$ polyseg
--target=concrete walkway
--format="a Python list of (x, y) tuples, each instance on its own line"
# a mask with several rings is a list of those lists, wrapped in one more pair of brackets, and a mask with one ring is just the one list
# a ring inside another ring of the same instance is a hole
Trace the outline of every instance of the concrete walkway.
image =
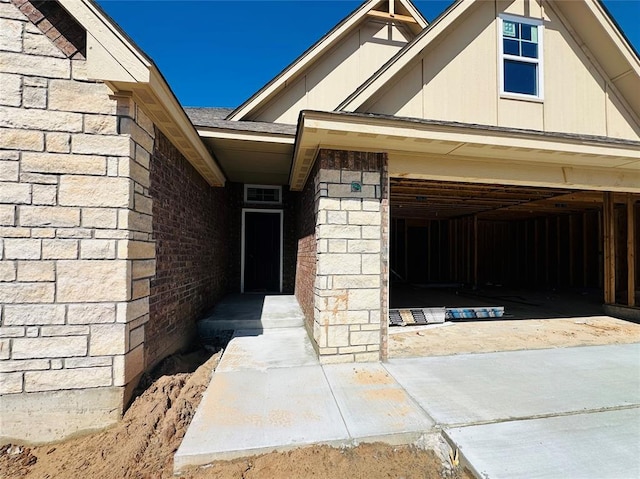
[(394, 444), (415, 442), (423, 435), (441, 431), (479, 478), (640, 477), (640, 344), (636, 344), (420, 358), (397, 359), (384, 363), (319, 365), (303, 327), (236, 331), (207, 390), (174, 460), (175, 470), (191, 465), (314, 444), (346, 445), (377, 440)]

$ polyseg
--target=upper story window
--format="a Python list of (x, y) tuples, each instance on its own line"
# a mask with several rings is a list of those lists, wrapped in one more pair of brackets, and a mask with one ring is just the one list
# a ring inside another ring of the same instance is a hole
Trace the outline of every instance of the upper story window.
[(506, 15), (499, 16), (500, 38), (501, 84), (501, 94), (505, 96), (512, 96), (518, 98), (524, 98), (543, 99), (543, 64), (542, 60), (543, 46), (543, 33), (544, 27), (541, 20), (530, 19)]

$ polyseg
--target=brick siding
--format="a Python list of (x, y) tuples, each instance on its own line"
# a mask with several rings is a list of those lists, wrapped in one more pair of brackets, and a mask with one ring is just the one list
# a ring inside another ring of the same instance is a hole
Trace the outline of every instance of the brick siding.
[(209, 185), (162, 133), (158, 131), (155, 150), (151, 158), (150, 179), (150, 190), (153, 201), (153, 217), (152, 224), (153, 236), (156, 242), (156, 276), (151, 282), (150, 303), (150, 319), (147, 324), (145, 345), (147, 367), (154, 365), (164, 357), (187, 344), (194, 334), (196, 321), (219, 300), (228, 290), (229, 250), (229, 204), (230, 188), (214, 188)]

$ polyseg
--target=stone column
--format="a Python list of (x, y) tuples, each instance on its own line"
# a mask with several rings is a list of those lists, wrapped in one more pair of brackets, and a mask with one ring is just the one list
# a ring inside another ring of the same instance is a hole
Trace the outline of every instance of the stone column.
[(387, 157), (385, 153), (375, 153), (329, 150), (320, 150), (315, 178), (316, 206), (317, 267), (314, 292), (314, 316), (313, 335), (322, 363), (365, 361), (376, 361), (387, 355), (381, 346), (386, 345), (387, 236), (388, 218), (386, 176)]

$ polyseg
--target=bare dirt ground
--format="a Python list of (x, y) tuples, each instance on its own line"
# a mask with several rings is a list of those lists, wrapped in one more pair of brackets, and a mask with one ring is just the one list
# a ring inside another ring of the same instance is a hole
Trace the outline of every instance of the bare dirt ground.
[[(108, 430), (51, 445), (33, 446), (7, 444), (0, 447), (0, 477), (50, 479), (83, 477), (101, 479), (160, 479), (173, 477), (173, 456), (182, 439), (221, 356), (221, 352), (211, 355), (201, 350), (186, 356), (174, 356), (165, 361), (154, 375), (142, 380), (142, 386), (146, 388), (133, 403), (120, 422)], [(465, 471), (450, 467), (439, 459), (433, 451), (411, 446), (392, 446), (381, 444), (367, 444), (352, 448), (333, 448), (326, 446), (312, 446), (281, 453), (272, 453), (229, 461), (216, 462), (204, 468), (192, 469), (180, 476), (185, 479), (249, 479), (254, 478), (283, 479), (308, 478), (327, 479), (331, 478), (370, 479), (382, 478), (429, 479), (447, 478), (458, 479), (473, 478)]]
[(452, 323), (437, 325), (403, 327), (393, 327), (389, 329), (389, 357), (436, 356), (473, 353), (597, 345), (618, 344), (640, 342), (640, 325), (630, 322), (606, 316), (545, 319), (492, 320)]

